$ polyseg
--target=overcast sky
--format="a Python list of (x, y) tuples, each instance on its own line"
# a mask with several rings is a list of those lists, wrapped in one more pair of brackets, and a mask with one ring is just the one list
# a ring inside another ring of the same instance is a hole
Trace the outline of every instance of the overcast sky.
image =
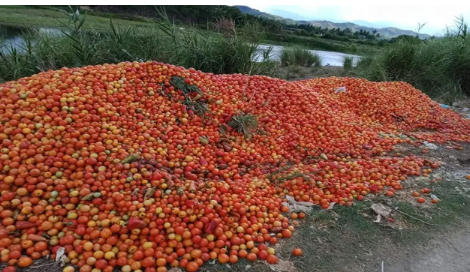
[(466, 21), (470, 21), (470, 4), (457, 6), (434, 6), (430, 5), (402, 6), (397, 5), (391, 6), (375, 6), (369, 5), (343, 6), (312, 6), (306, 5), (288, 6), (258, 5), (254, 4), (249, 7), (284, 17), (295, 17), (294, 13), (300, 17), (294, 19), (327, 20), (335, 22), (356, 21), (366, 21), (374, 24), (373, 27), (384, 27), (391, 26), (403, 29), (412, 30), (417, 30), (419, 24), (427, 23), (420, 32), (432, 35), (442, 34), (446, 26), (451, 27), (455, 25), (455, 16), (463, 15)]

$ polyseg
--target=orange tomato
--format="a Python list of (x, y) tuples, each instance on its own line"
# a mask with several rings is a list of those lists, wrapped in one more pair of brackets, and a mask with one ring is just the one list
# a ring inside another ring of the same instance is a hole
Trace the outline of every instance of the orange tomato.
[(27, 256), (21, 256), (18, 261), (18, 266), (21, 267), (27, 267), (31, 265), (32, 263), (32, 258), (31, 258)]
[(294, 248), (292, 252), (293, 255), (296, 256), (302, 256), (303, 253), (301, 249), (299, 248)]

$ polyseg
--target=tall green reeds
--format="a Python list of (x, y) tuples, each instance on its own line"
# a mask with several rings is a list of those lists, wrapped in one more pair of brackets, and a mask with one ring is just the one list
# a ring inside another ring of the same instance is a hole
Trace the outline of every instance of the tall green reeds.
[(321, 66), (321, 60), (319, 56), (306, 49), (301, 49), (297, 48), (293, 49), (288, 49), (284, 48), (281, 53), (280, 60), (282, 66), (286, 66), (295, 65), (299, 66), (308, 67), (314, 66), (317, 67)]
[(160, 19), (153, 27), (137, 28), (130, 26), (123, 27), (115, 25), (111, 18), (108, 31), (85, 30), (83, 26), (86, 22), (86, 14), (71, 10), (67, 14), (69, 21), (60, 28), (61, 35), (52, 35), (31, 29), (23, 45), (19, 49), (9, 45), (3, 44), (3, 49), (0, 53), (0, 81), (14, 80), (40, 72), (63, 67), (74, 67), (106, 63), (115, 63), (125, 61), (141, 61), (154, 60), (213, 73), (246, 73), (271, 75), (275, 67), (273, 63), (268, 61), (257, 63), (252, 59), (260, 42), (260, 34), (264, 32), (259, 25), (253, 24), (236, 27), (233, 21), (229, 19), (222, 19), (214, 24), (214, 30), (218, 33), (201, 31), (190, 27), (180, 28), (170, 21), (163, 10), (159, 11)]
[(352, 69), (353, 67), (353, 57), (346, 56), (345, 58), (344, 56), (343, 63), (343, 69), (346, 71), (348, 71)]
[(391, 46), (387, 52), (375, 60), (369, 62), (365, 74), (369, 79), (382, 81), (386, 80), (405, 81), (420, 89), (432, 97), (446, 103), (450, 103), (460, 98), (464, 95), (470, 95), (470, 36), (467, 30), (469, 28), (461, 16), (456, 23), (456, 28), (447, 30), (444, 37), (430, 39), (422, 41), (415, 39), (402, 40)]

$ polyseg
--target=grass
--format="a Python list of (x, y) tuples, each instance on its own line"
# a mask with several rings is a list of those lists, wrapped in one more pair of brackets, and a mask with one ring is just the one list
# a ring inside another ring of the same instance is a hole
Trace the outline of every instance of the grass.
[[(339, 215), (346, 221), (339, 222), (345, 224), (351, 224), (355, 231), (359, 231), (363, 230), (372, 235), (387, 236), (395, 243), (406, 245), (411, 245), (418, 242), (422, 244), (428, 240), (430, 233), (445, 233), (460, 225), (462, 222), (470, 219), (470, 215), (467, 210), (470, 204), (470, 198), (459, 192), (456, 188), (464, 186), (455, 180), (444, 180), (435, 184), (431, 185), (432, 193), (438, 196), (440, 200), (439, 204), (428, 207), (420, 205), (414, 205), (409, 202), (396, 199), (392, 199), (390, 206), (397, 207), (401, 211), (420, 220), (405, 216), (401, 218), (409, 223), (410, 228), (402, 230), (393, 230), (381, 228), (377, 228), (372, 222), (361, 215), (363, 208), (370, 207), (370, 202), (363, 202), (351, 211), (338, 211)], [(429, 222), (431, 225), (424, 223)]]
[(288, 79), (292, 79), (298, 77), (303, 77), (309, 73), (306, 68), (312, 69), (321, 67), (321, 61), (320, 57), (316, 54), (306, 49), (296, 47), (294, 48), (283, 48), (280, 57), (280, 62), (281, 66), (286, 68), (283, 78)]
[(306, 71), (303, 70), (302, 67), (294, 65), (292, 65), (287, 67), (286, 78), (286, 79), (290, 79), (298, 77), (302, 77), (306, 75)]
[(290, 50), (287, 50), (284, 48), (281, 53), (280, 59), (281, 63), (282, 66), (286, 67), (290, 65), (294, 65), (295, 63), (295, 61), (294, 56)]
[[(64, 12), (58, 9), (48, 8), (31, 8), (27, 6), (0, 6), (0, 25), (13, 26), (31, 27), (40, 28), (40, 27), (49, 28), (61, 27), (63, 24), (68, 22), (68, 17), (64, 16)], [(89, 14), (84, 25), (84, 29), (91, 29), (98, 31), (109, 30), (109, 18), (98, 15)], [(147, 27), (151, 27), (154, 22), (153, 20), (141, 18), (140, 20), (133, 20), (114, 18), (114, 24), (122, 26)]]
[(413, 245), (417, 243), (425, 246), (428, 241), (431, 234), (444, 234), (450, 231), (453, 231), (461, 226), (462, 222), (466, 222), (470, 219), (470, 215), (467, 210), (470, 204), (470, 198), (460, 193), (457, 188), (464, 186), (455, 180), (444, 180), (431, 186), (432, 193), (438, 196), (440, 200), (438, 204), (427, 208), (420, 205), (414, 205), (409, 202), (393, 200), (392, 205), (408, 215), (403, 217), (411, 226), (408, 230), (391, 232), (390, 236), (393, 241), (405, 245)]
[(436, 184), (431, 187), (433, 193), (439, 197), (440, 201), (436, 208), (430, 209), (425, 212), (418, 206), (405, 202), (397, 203), (400, 209), (408, 213), (414, 214), (418, 218), (424, 221), (429, 221), (429, 216), (433, 220), (430, 222), (436, 226), (430, 226), (418, 221), (414, 221), (415, 228), (425, 228), (437, 231), (442, 230), (443, 226), (453, 227), (453, 224), (458, 224), (462, 220), (466, 220), (470, 219), (470, 215), (468, 212), (468, 208), (470, 204), (470, 198), (464, 195), (457, 190), (457, 188), (461, 188), (463, 185), (456, 181), (450, 180), (444, 180)]
[(250, 138), (258, 126), (257, 116), (251, 114), (243, 113), (243, 112), (230, 117), (232, 118), (228, 121), (228, 125), (233, 129), (240, 133), (244, 134), (245, 138)]

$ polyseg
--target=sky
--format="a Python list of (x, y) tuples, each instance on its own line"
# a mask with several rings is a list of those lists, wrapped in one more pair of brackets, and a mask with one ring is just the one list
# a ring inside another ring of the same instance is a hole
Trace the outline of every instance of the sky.
[[(468, 23), (470, 20), (470, 4), (464, 5), (442, 6), (425, 5), (403, 6), (397, 5), (389, 6), (367, 5), (345, 6), (346, 5), (328, 6), (298, 5), (262, 5), (250, 4), (249, 7), (265, 12), (285, 17), (290, 17), (299, 16), (292, 19), (309, 20), (328, 20), (334, 22), (344, 22), (365, 21), (371, 23), (369, 26), (376, 27), (395, 27), (403, 29), (416, 31), (419, 24), (427, 23), (419, 32), (433, 35), (441, 35), (447, 27), (454, 27), (456, 17), (462, 15)], [(363, 22), (355, 22), (358, 24), (368, 26)]]

